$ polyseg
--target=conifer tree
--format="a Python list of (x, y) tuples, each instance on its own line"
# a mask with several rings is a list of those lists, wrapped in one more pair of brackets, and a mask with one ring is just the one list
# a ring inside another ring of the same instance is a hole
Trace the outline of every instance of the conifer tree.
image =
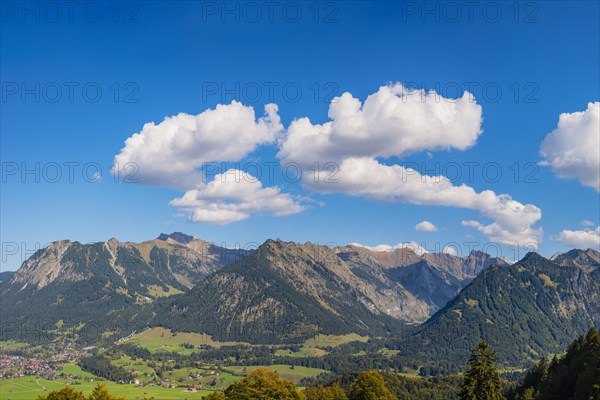
[(459, 395), (459, 400), (503, 400), (505, 399), (501, 392), (500, 378), (495, 366), (495, 354), (486, 341), (481, 341), (472, 351), (468, 361), (469, 369), (464, 375), (464, 382)]

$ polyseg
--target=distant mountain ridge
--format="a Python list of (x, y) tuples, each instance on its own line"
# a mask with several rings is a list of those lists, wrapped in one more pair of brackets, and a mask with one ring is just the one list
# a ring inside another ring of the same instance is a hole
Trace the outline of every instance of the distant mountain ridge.
[(461, 365), (468, 357), (470, 349), (480, 340), (485, 339), (497, 350), (499, 362), (513, 364), (537, 360), (548, 354), (559, 353), (576, 336), (587, 331), (591, 326), (600, 326), (600, 269), (584, 268), (580, 265), (570, 265), (569, 259), (581, 261), (578, 251), (565, 253), (564, 266), (544, 258), (536, 253), (528, 253), (519, 263), (502, 267), (495, 265), (484, 271), (443, 308), (422, 325), (417, 335), (408, 339), (400, 345), (403, 353), (425, 360), (452, 360)]
[[(556, 348), (564, 336), (556, 331), (557, 327), (567, 331), (566, 338), (597, 317), (596, 296), (590, 291), (597, 290), (600, 254), (593, 250), (574, 250), (559, 255), (552, 261), (530, 255), (516, 264), (476, 250), (462, 257), (444, 253), (427, 253), (419, 255), (407, 247), (390, 251), (376, 251), (356, 245), (329, 247), (308, 242), (303, 244), (269, 239), (256, 250), (230, 249), (175, 231), (141, 243), (121, 242), (116, 239), (90, 244), (83, 244), (66, 240), (54, 242), (25, 261), (19, 270), (0, 279), (1, 337), (16, 337), (21, 326), (30, 322), (50, 327), (61, 321), (68, 326), (75, 326), (82, 341), (92, 341), (100, 335), (107, 338), (151, 326), (165, 326), (174, 330), (208, 333), (217, 339), (265, 342), (296, 342), (320, 333), (329, 334), (357, 333), (377, 337), (394, 337), (405, 324), (422, 324), (419, 337), (405, 348), (417, 354), (431, 344), (432, 354), (450, 351), (453, 357), (462, 357), (475, 339), (485, 337), (506, 340), (512, 336), (503, 329), (489, 329), (491, 324), (526, 323), (542, 332), (542, 343), (520, 351), (532, 359), (540, 352)], [(455, 343), (446, 342), (463, 330), (464, 341)], [(535, 310), (535, 314), (528, 317), (521, 309)], [(520, 289), (513, 293), (514, 285), (515, 279)], [(552, 317), (536, 317), (539, 312)], [(572, 312), (574, 318), (562, 318)], [(93, 327), (96, 337), (88, 332)], [(525, 272), (535, 268), (535, 273)]]
[[(222, 340), (269, 341), (301, 340), (318, 333), (331, 334), (356, 333), (377, 336), (389, 336), (400, 323), (418, 323), (424, 321), (469, 283), (476, 274), (493, 264), (509, 265), (482, 252), (473, 252), (467, 257), (458, 257), (446, 254), (420, 256), (410, 249), (398, 249), (393, 252), (379, 252), (352, 245), (333, 248), (311, 243), (299, 243), (267, 240), (255, 253), (211, 275), (188, 293), (173, 299), (173, 303), (158, 312), (154, 323), (180, 331), (204, 331)], [(426, 275), (428, 279), (419, 283), (420, 278)]]
[(491, 265), (496, 264), (503, 266), (509, 265), (505, 260), (480, 251), (471, 251), (469, 255), (461, 257), (444, 253), (426, 253), (420, 256), (408, 248), (397, 249), (392, 252), (380, 252), (357, 246), (351, 245), (336, 248), (336, 252), (344, 260), (353, 264), (357, 273), (366, 266), (372, 269), (379, 266), (388, 279), (399, 283), (418, 299), (428, 305), (432, 314), (443, 306), (480, 273)]
[(11, 279), (15, 272), (16, 271), (3, 271), (1, 272), (0, 273), (0, 284), (2, 281), (6, 281), (10, 279)]
[(193, 242), (196, 238), (193, 236), (189, 235), (179, 232), (174, 232), (170, 234), (161, 233), (158, 237), (157, 240), (168, 241), (168, 240), (172, 240), (177, 242), (181, 244), (187, 244)]
[(149, 281), (153, 279), (153, 273), (156, 278), (153, 283), (171, 285), (181, 290), (192, 287), (204, 277), (221, 267), (221, 252), (202, 251), (201, 241), (191, 241), (186, 246), (174, 241), (152, 240), (139, 243), (121, 242), (113, 237), (105, 242), (86, 244), (65, 240), (53, 242), (30, 257), (23, 264), (11, 279), (12, 283), (35, 286), (38, 290), (55, 281), (62, 282), (75, 282), (88, 279), (96, 272), (88, 267), (93, 264), (101, 257), (119, 278), (120, 283), (129, 285), (128, 280), (135, 279), (136, 274), (147, 275)]
[(0, 282), (0, 298), (2, 335), (14, 335), (22, 331), (21, 325), (33, 324), (48, 330), (59, 321), (74, 325), (84, 324), (80, 335), (94, 323), (94, 329), (126, 329), (138, 319), (142, 325), (149, 317), (145, 313), (149, 309), (148, 304), (162, 297), (173, 295), (186, 291), (225, 265), (225, 260), (245, 255), (245, 253), (216, 247), (194, 238), (184, 245), (174, 240), (161, 240), (157, 239), (139, 243), (121, 242), (114, 238), (104, 242), (85, 244), (65, 240), (54, 242), (32, 255), (9, 280)]
[(170, 234), (161, 233), (157, 239), (169, 243), (181, 244), (195, 251), (212, 259), (218, 260), (221, 264), (226, 265), (240, 260), (253, 252), (253, 249), (244, 249), (239, 247), (235, 248), (230, 248), (214, 244), (180, 232), (174, 232)]
[(579, 249), (573, 249), (567, 252), (557, 255), (551, 260), (560, 265), (575, 267), (582, 269), (588, 272), (592, 271), (600, 267), (600, 252), (592, 249), (583, 250)]

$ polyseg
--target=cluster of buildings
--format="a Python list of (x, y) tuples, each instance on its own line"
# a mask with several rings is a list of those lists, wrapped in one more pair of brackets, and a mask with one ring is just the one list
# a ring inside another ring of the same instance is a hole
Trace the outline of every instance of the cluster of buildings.
[(88, 351), (71, 349), (57, 351), (55, 352), (48, 349), (40, 351), (29, 348), (27, 349), (21, 349), (17, 352), (13, 353), (9, 352), (0, 352), (0, 380), (4, 380), (26, 376), (33, 376), (50, 380), (67, 378), (68, 379), (77, 377), (62, 373), (62, 367), (66, 364), (74, 361), (79, 358), (89, 355)]
[(46, 359), (40, 358), (0, 354), (0, 378), (1, 380), (16, 378), (24, 376), (35, 376), (47, 379), (56, 379), (58, 378), (56, 369)]

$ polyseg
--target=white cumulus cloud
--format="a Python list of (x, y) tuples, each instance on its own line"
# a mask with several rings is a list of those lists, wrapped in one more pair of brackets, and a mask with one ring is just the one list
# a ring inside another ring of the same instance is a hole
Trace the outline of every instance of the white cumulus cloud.
[(554, 172), (561, 178), (577, 178), (583, 185), (588, 186), (600, 192), (600, 102), (588, 103), (588, 108), (583, 112), (566, 113), (560, 114), (557, 128), (546, 136), (539, 150), (544, 158), (542, 165), (550, 166)]
[(418, 231), (423, 232), (437, 232), (438, 228), (432, 223), (428, 221), (425, 220), (415, 225), (415, 229)]
[(253, 107), (247, 106), (235, 101), (227, 105), (217, 105), (215, 109), (208, 109), (197, 115), (182, 113), (164, 119), (159, 125), (152, 122), (146, 123), (140, 132), (134, 134), (125, 141), (125, 146), (115, 158), (115, 169), (123, 169), (129, 163), (133, 163), (137, 171), (135, 178), (141, 183), (145, 184), (179, 188), (185, 190), (199, 186), (202, 176), (198, 169), (205, 163), (219, 161), (238, 161), (261, 145), (274, 143), (277, 136), (283, 129), (276, 104), (265, 105), (265, 115), (257, 119)]
[(595, 250), (600, 251), (600, 225), (594, 230), (581, 230), (577, 231), (567, 230), (562, 230), (556, 240), (557, 242), (567, 246), (582, 249), (586, 249), (590, 248)]
[(420, 256), (429, 252), (419, 244), (413, 241), (410, 242), (400, 243), (395, 245), (381, 244), (375, 246), (371, 246), (365, 245), (358, 243), (351, 243), (351, 245), (366, 248), (372, 251), (383, 252), (392, 252), (398, 249), (409, 249), (411, 250)]
[(306, 207), (287, 193), (282, 193), (278, 187), (263, 187), (261, 182), (253, 176), (243, 171), (231, 169), (221, 174), (215, 175), (214, 179), (200, 189), (193, 189), (188, 191), (180, 198), (172, 200), (170, 204), (179, 208), (188, 213), (191, 222), (205, 222), (223, 225), (249, 218), (253, 214), (258, 214), (280, 216), (287, 216), (304, 211)]
[(456, 246), (444, 246), (442, 253), (448, 254), (454, 256), (458, 256), (458, 250)]
[(284, 193), (277, 187), (264, 187), (256, 177), (239, 170), (231, 169), (214, 176), (213, 180), (207, 183), (202, 168), (205, 163), (236, 162), (247, 156), (259, 146), (274, 144), (283, 129), (276, 104), (266, 104), (264, 116), (257, 118), (253, 108), (233, 100), (231, 104), (219, 105), (195, 115), (182, 113), (165, 119), (158, 124), (151, 122), (145, 124), (140, 132), (134, 134), (125, 141), (125, 146), (115, 158), (115, 173), (127, 168), (128, 163), (134, 163), (136, 172), (135, 177), (142, 184), (155, 185), (180, 189), (185, 192), (182, 197), (172, 200), (170, 204), (183, 210), (192, 222), (222, 224), (244, 220), (255, 214), (282, 216), (298, 213), (307, 208), (289, 194)]
[(536, 246), (540, 243), (543, 232), (541, 228), (532, 227), (541, 219), (541, 210), (533, 204), (523, 204), (515, 200), (509, 194), (497, 194), (490, 190), (478, 192), (466, 185), (457, 186), (443, 176), (434, 176), (422, 175), (415, 170), (398, 165), (384, 165), (373, 159), (367, 158), (348, 158), (341, 163), (337, 175), (338, 183), (324, 183), (325, 171), (318, 184), (312, 183), (310, 187), (318, 187), (322, 193), (340, 192), (356, 196), (362, 196), (376, 200), (402, 202), (420, 205), (446, 206), (476, 210), (483, 216), (494, 220), (487, 225), (478, 221), (471, 221), (464, 225), (477, 228), (492, 241), (506, 245)]
[(331, 121), (321, 124), (312, 124), (308, 117), (294, 120), (288, 128), (286, 139), (282, 142), (279, 158), (309, 165), (316, 163), (337, 162), (349, 157), (381, 157), (398, 156), (426, 150), (458, 149), (463, 150), (473, 146), (481, 133), (482, 109), (473, 99), (472, 95), (467, 92), (459, 99), (444, 99), (433, 91), (427, 92), (420, 90), (410, 91), (400, 84), (382, 86), (377, 92), (367, 97), (364, 104), (347, 92), (331, 101), (328, 114)]
[[(279, 157), (285, 162), (295, 162), (311, 170), (304, 174), (303, 184), (307, 189), (321, 193), (343, 193), (382, 201), (403, 202), (420, 205), (448, 206), (476, 210), (484, 217), (492, 219), (491, 223), (476, 222), (472, 225), (493, 241), (509, 245), (539, 245), (543, 231), (533, 226), (541, 219), (541, 210), (534, 205), (519, 203), (507, 194), (497, 194), (490, 190), (478, 192), (466, 185), (455, 186), (443, 176), (427, 176), (398, 164), (388, 165), (378, 159), (424, 151), (451, 149), (464, 150), (474, 145), (481, 132), (482, 110), (467, 91), (460, 99), (446, 99), (432, 91), (409, 91), (400, 84), (383, 86), (362, 103), (347, 92), (332, 101), (328, 114), (331, 121), (321, 124), (314, 124), (306, 117), (292, 122), (280, 144)], [(315, 172), (315, 162), (322, 168)], [(335, 168), (325, 167), (332, 162)]]

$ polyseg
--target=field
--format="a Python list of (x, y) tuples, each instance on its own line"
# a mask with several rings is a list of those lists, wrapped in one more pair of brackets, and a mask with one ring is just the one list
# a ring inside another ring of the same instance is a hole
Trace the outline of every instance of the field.
[[(66, 386), (69, 380), (58, 380), (50, 381), (42, 379), (37, 379), (33, 377), (24, 377), (0, 382), (0, 398), (3, 400), (30, 400), (53, 390), (58, 390)], [(111, 395), (125, 396), (127, 400), (140, 400), (146, 398), (163, 399), (167, 400), (190, 399), (201, 399), (203, 396), (211, 393), (211, 391), (203, 390), (192, 393), (180, 388), (169, 389), (160, 387), (137, 387), (132, 384), (123, 385), (110, 382), (104, 382)], [(79, 385), (71, 385), (77, 390), (89, 395), (98, 382), (88, 382), (81, 380)]]
[(357, 334), (351, 333), (353, 334), (341, 335), (318, 335), (312, 339), (308, 339), (304, 344), (304, 347), (322, 348), (331, 347), (335, 347), (352, 342), (358, 341), (363, 342), (367, 342), (369, 338), (365, 336), (361, 336)]
[(154, 376), (155, 372), (144, 360), (138, 359), (134, 360), (129, 356), (125, 355), (119, 358), (119, 359), (111, 361), (112, 364), (123, 368), (127, 370), (139, 371), (133, 375), (141, 375), (146, 374), (149, 376)]
[(412, 369), (408, 369), (405, 371), (397, 374), (399, 375), (408, 378), (412, 378), (419, 379), (423, 378), (419, 375), (419, 371), (418, 369), (414, 370)]
[[(178, 387), (197, 387), (200, 385), (205, 388), (209, 387), (214, 390), (223, 390), (241, 378), (223, 371), (216, 370), (210, 366), (199, 368), (195, 368), (187, 367), (168, 370), (163, 373), (163, 378), (168, 379), (174, 385)], [(147, 362), (141, 359), (133, 359), (129, 356), (124, 355), (115, 360), (110, 360), (113, 365), (119, 366), (133, 373), (134, 377), (143, 383), (147, 384), (157, 377), (154, 369), (148, 366)]]
[[(158, 327), (152, 328), (136, 334), (121, 343), (127, 343), (134, 344), (147, 349), (154, 353), (162, 351), (167, 352), (176, 352), (184, 355), (188, 355), (199, 350), (186, 348), (182, 346), (185, 342), (197, 346), (208, 345), (217, 348), (224, 346), (249, 345), (248, 343), (234, 342), (221, 342), (213, 340), (211, 336), (206, 334), (185, 332), (173, 333), (167, 329)], [(277, 356), (307, 357), (321, 357), (329, 353), (325, 349), (329, 347), (335, 347), (355, 341), (365, 342), (370, 338), (354, 334), (349, 334), (345, 335), (319, 335), (313, 338), (306, 340), (297, 353), (287, 349), (279, 349), (276, 353)]]
[(378, 353), (383, 354), (389, 357), (393, 357), (397, 356), (400, 352), (399, 350), (392, 350), (383, 348), (385, 349), (379, 349)]
[(227, 370), (234, 372), (238, 375), (244, 375), (244, 371), (248, 373), (257, 368), (262, 368), (278, 372), (281, 377), (285, 378), (297, 383), (302, 379), (306, 377), (314, 377), (327, 371), (321, 369), (297, 366), (293, 368), (289, 365), (269, 365), (267, 366), (232, 366), (226, 367)]
[(211, 370), (200, 368), (182, 368), (165, 372), (164, 377), (169, 379), (173, 384), (181, 386), (194, 386), (200, 384), (202, 384), (204, 388), (210, 387), (212, 389), (221, 390), (221, 392), (241, 378), (227, 372)]
[(171, 296), (177, 294), (183, 293), (182, 291), (175, 288), (171, 286), (168, 286), (168, 291), (165, 291), (161, 286), (155, 285), (149, 285), (147, 288), (150, 295), (154, 297), (166, 297)]
[(335, 347), (355, 341), (366, 342), (369, 338), (365, 336), (361, 336), (356, 334), (349, 334), (345, 335), (319, 335), (305, 341), (298, 351), (294, 351), (287, 349), (278, 349), (275, 354), (280, 357), (286, 356), (293, 357), (322, 357), (328, 354), (327, 348)]
[(83, 378), (94, 378), (96, 377), (92, 374), (88, 372), (84, 371), (77, 365), (73, 363), (69, 363), (71, 364), (65, 364), (62, 369), (61, 372), (65, 374), (77, 376), (79, 376)]
[(322, 357), (328, 354), (328, 351), (315, 347), (306, 347), (302, 346), (297, 352), (287, 349), (278, 349), (275, 354), (276, 356), (281, 357)]
[(0, 349), (7, 350), (14, 350), (25, 347), (26, 347), (30, 346), (26, 343), (14, 341), (10, 340), (12, 341), (0, 341)]
[(160, 351), (175, 352), (187, 355), (191, 354), (195, 350), (185, 348), (180, 345), (187, 343), (197, 346), (204, 345), (209, 345), (218, 348), (222, 346), (231, 346), (245, 343), (227, 342), (220, 342), (212, 340), (211, 335), (196, 333), (177, 333), (173, 334), (170, 330), (163, 328), (152, 328), (136, 334), (131, 338), (123, 342), (134, 344), (147, 349), (154, 353)]
[[(267, 366), (234, 366), (225, 368), (234, 374), (222, 371), (212, 371), (201, 368), (183, 368), (166, 372), (164, 377), (169, 379), (176, 385), (196, 384), (201, 383), (206, 387), (210, 386), (216, 390), (222, 390), (239, 380), (241, 376), (257, 368), (264, 368), (278, 372), (281, 376), (294, 382), (298, 383), (302, 378), (316, 376), (325, 371), (320, 369), (297, 366), (293, 368), (288, 365), (269, 365)], [(0, 382), (0, 400), (29, 400), (53, 390), (58, 390), (68, 385), (89, 395), (98, 382), (85, 380), (92, 377), (92, 375), (83, 371), (75, 364), (66, 364), (62, 372), (81, 376), (85, 379), (69, 380), (48, 380), (31, 377), (23, 377)], [(164, 388), (157, 386), (138, 387), (133, 384), (118, 384), (111, 382), (103, 382), (112, 395), (123, 396), (128, 400), (152, 399), (199, 399), (212, 391), (208, 390), (199, 390), (195, 392), (188, 392), (183, 387), (171, 388)], [(130, 360), (124, 357), (119, 360), (119, 364), (128, 365), (134, 365), (143, 369), (142, 365), (130, 364)]]
[(361, 336), (354, 333), (346, 335), (318, 335), (311, 339), (307, 339), (297, 351), (293, 351), (288, 349), (280, 349), (275, 352), (275, 355), (279, 357), (322, 357), (330, 353), (326, 349), (343, 345), (344, 344), (352, 342), (365, 342), (370, 339), (366, 336)]

